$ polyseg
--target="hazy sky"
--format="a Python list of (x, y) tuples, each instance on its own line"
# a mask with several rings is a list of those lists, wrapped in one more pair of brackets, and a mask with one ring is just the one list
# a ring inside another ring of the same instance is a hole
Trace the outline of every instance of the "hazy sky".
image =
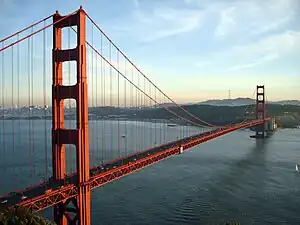
[(81, 4), (87, 12), (117, 44), (159, 87), (176, 100), (180, 102), (192, 102), (216, 98), (228, 98), (228, 90), (231, 90), (231, 97), (251, 97), (256, 84), (265, 84), (269, 100), (300, 99), (300, 1), (296, 0), (213, 0), (114, 0), (101, 0), (97, 1), (87, 0), (53, 0), (49, 1), (17, 0), (0, 0), (0, 39), (58, 10), (62, 15), (76, 10)]

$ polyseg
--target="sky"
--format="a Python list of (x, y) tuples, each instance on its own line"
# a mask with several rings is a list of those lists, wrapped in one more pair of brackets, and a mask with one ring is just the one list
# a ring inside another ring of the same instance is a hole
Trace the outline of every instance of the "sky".
[(300, 99), (300, 1), (296, 0), (191, 0), (101, 0), (97, 1), (87, 0), (54, 0), (50, 1), (18, 0), (0, 0), (0, 39), (58, 10), (63, 15), (78, 9), (81, 4), (84, 9), (110, 37), (138, 66), (158, 87), (179, 103), (196, 102), (211, 99), (227, 98), (230, 89), (231, 98), (242, 97), (251, 97), (256, 85), (265, 84), (268, 100)]

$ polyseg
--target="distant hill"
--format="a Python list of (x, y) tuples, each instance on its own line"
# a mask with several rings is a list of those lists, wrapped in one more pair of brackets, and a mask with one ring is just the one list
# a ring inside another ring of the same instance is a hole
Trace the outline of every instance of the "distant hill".
[[(201, 105), (205, 105), (222, 106), (241, 106), (246, 105), (255, 104), (255, 99), (247, 98), (238, 98), (234, 99), (222, 99), (208, 100), (201, 102), (195, 104)], [(298, 100), (284, 100), (280, 101), (269, 101), (268, 103), (283, 105), (296, 105), (300, 106), (300, 101)]]
[(200, 102), (196, 104), (205, 105), (222, 106), (238, 106), (254, 104), (255, 102), (255, 100), (254, 99), (246, 98), (238, 98), (234, 99), (222, 99), (208, 100), (201, 102)]
[(298, 105), (299, 106), (300, 105), (300, 101), (298, 100), (283, 100), (281, 101), (273, 102), (273, 104), (288, 105)]
[(173, 103), (163, 103), (157, 106), (158, 107), (163, 107), (167, 108), (177, 106)]

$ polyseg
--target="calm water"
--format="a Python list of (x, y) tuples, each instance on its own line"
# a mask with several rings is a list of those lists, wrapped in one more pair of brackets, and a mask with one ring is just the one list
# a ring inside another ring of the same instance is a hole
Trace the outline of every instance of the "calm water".
[[(250, 131), (238, 131), (196, 147), (179, 156), (175, 156), (97, 189), (92, 192), (92, 224), (210, 224), (218, 222), (235, 221), (244, 224), (300, 224), (300, 173), (295, 173), (295, 163), (300, 164), (300, 130), (285, 129), (277, 131), (271, 138), (264, 140), (249, 139)], [(45, 163), (41, 163), (36, 166), (36, 171), (32, 171), (30, 164), (20, 162), (29, 160), (28, 151), (24, 150), (23, 156), (15, 145), (14, 151), (19, 153), (20, 157), (9, 157), (11, 154), (8, 149), (10, 139), (6, 128), (6, 160), (0, 159), (1, 165), (7, 165), (0, 167), (1, 185), (0, 189), (2, 193), (12, 187), (23, 187), (25, 182), (31, 183), (24, 176), (30, 176), (32, 182), (36, 179), (40, 167), (45, 172)], [(131, 123), (132, 130), (128, 129), (127, 143), (122, 143), (120, 138), (107, 136), (105, 141), (115, 138), (113, 142), (118, 142), (122, 152), (128, 151), (135, 148), (137, 142), (141, 145), (151, 146), (155, 136), (153, 127), (147, 123)], [(44, 134), (35, 135), (36, 145), (35, 152), (39, 154), (34, 161), (39, 162), (38, 158), (42, 159), (45, 153), (43, 148), (45, 141), (50, 144), (50, 138), (44, 139)], [(153, 137), (147, 145), (142, 141), (148, 138), (140, 138), (134, 142), (129, 137), (136, 130), (136, 126), (140, 127), (139, 133), (144, 132), (144, 137)], [(165, 139), (173, 139), (182, 134), (179, 128), (168, 128)], [(92, 141), (91, 153), (94, 161), (98, 156), (101, 161), (102, 156), (94, 150), (97, 143)], [(16, 180), (2, 183), (8, 173), (15, 174)], [(108, 152), (118, 151), (115, 145), (104, 144)], [(184, 128), (191, 134), (200, 130), (194, 128)], [(51, 217), (49, 209), (41, 214)], [(43, 151), (39, 152), (38, 144)], [(2, 147), (1, 156), (5, 153)], [(22, 185), (17, 180), (23, 181)], [(24, 174), (20, 180), (20, 174)], [(159, 133), (156, 128), (155, 134)], [(114, 128), (117, 123), (113, 123)]]

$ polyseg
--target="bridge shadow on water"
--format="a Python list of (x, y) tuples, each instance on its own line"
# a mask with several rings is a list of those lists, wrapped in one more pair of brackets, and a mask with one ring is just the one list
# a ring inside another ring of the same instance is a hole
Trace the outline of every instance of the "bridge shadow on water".
[(259, 183), (263, 186), (265, 177), (268, 169), (265, 162), (265, 158), (267, 153), (267, 148), (265, 147), (269, 141), (268, 139), (255, 139), (255, 146), (243, 157), (232, 163), (232, 161), (224, 163), (228, 165), (228, 169), (224, 169), (224, 171), (220, 179), (216, 182), (214, 182), (214, 185), (211, 190), (213, 192), (215, 188), (220, 188), (234, 194), (240, 187), (240, 182), (250, 182), (249, 177), (255, 176), (255, 185)]
[[(254, 145), (245, 156), (240, 159), (233, 161), (232, 159), (227, 162), (215, 163), (221, 167), (215, 176), (211, 177), (211, 181), (207, 188), (203, 188), (200, 182), (199, 186), (192, 197), (186, 199), (178, 211), (183, 212), (191, 205), (194, 205), (194, 219), (196, 219), (198, 223), (203, 224), (219, 223), (222, 224), (226, 221), (237, 222), (244, 222), (249, 223), (251, 211), (255, 211), (255, 206), (265, 199), (264, 191), (268, 174), (268, 168), (266, 164), (267, 147), (269, 140), (267, 139), (256, 139)], [(245, 207), (245, 201), (247, 206)]]
[(204, 218), (225, 218), (225, 220), (236, 221), (247, 224), (264, 224), (270, 222), (278, 222), (278, 219), (288, 219), (288, 212), (295, 209), (284, 207), (287, 205), (282, 203), (286, 201), (291, 201), (291, 199), (284, 195), (278, 189), (286, 188), (286, 184), (281, 182), (274, 182), (277, 178), (276, 173), (277, 169), (273, 167), (274, 163), (267, 160), (269, 153), (276, 149), (271, 148), (270, 141), (272, 139), (266, 138), (268, 139), (256, 139), (255, 144), (246, 155), (236, 161), (230, 160), (224, 163), (224, 170), (221, 174), (213, 178), (217, 182), (213, 182), (208, 192), (211, 207), (209, 211), (203, 211), (201, 217)]

